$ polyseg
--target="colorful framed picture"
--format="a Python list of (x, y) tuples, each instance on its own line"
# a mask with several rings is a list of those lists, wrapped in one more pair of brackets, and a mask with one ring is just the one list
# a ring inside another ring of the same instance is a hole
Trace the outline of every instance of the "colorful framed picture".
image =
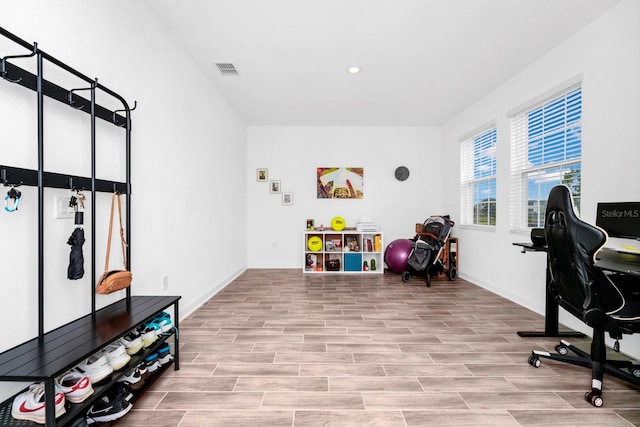
[(362, 199), (364, 196), (364, 168), (360, 167), (317, 167), (317, 198), (322, 199)]
[(258, 168), (256, 172), (256, 177), (258, 182), (267, 182), (268, 178), (268, 169), (264, 168)]
[(270, 184), (270, 193), (274, 193), (273, 194), (282, 192), (281, 191), (281, 181), (279, 180), (271, 180), (269, 186)]
[(282, 205), (289, 206), (293, 205), (293, 193), (291, 192), (283, 192), (282, 195)]

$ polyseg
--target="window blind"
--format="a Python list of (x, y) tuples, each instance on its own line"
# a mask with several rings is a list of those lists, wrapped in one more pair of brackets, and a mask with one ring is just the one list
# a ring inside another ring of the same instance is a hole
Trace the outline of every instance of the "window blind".
[(461, 173), (460, 203), (461, 225), (496, 225), (496, 154), (497, 128), (493, 127), (461, 142), (461, 165), (460, 169)]
[(555, 185), (566, 184), (571, 188), (578, 209), (580, 195), (582, 92), (580, 86), (567, 89), (556, 96), (526, 110), (515, 114), (511, 120), (511, 183), (510, 226), (511, 230), (526, 230), (530, 227), (541, 227), (544, 223), (544, 213), (549, 192)]

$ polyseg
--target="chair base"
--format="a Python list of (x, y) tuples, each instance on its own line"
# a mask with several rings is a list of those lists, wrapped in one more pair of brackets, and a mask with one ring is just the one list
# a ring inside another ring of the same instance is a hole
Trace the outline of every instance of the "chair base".
[[(528, 359), (528, 363), (536, 368), (541, 366), (540, 358), (545, 358), (592, 369), (592, 390), (585, 394), (585, 400), (594, 406), (599, 407), (603, 406), (602, 389), (603, 377), (605, 373), (640, 387), (640, 364), (636, 364), (629, 360), (607, 360), (605, 355), (606, 349), (604, 346), (604, 333), (599, 334), (595, 332), (592, 344), (592, 352), (590, 354), (578, 348), (563, 340), (555, 348), (558, 353), (554, 354), (547, 352), (534, 350)], [(574, 352), (577, 356), (568, 355), (569, 351)]]

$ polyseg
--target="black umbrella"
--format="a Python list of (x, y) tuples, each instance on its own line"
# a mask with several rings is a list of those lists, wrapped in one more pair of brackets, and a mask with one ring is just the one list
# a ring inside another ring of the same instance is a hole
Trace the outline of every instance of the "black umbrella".
[(84, 274), (84, 258), (82, 248), (85, 241), (84, 232), (82, 228), (78, 227), (73, 232), (69, 238), (67, 244), (71, 245), (70, 260), (68, 270), (68, 279), (75, 280), (82, 278)]

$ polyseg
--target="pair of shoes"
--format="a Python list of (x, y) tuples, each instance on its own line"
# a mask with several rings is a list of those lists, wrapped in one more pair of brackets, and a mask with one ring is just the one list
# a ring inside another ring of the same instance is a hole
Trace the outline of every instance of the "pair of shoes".
[(146, 348), (153, 344), (158, 338), (158, 334), (155, 332), (160, 328), (156, 325), (150, 324), (142, 325), (136, 329), (136, 332), (139, 333), (143, 343), (143, 348)]
[(172, 330), (173, 328), (173, 324), (170, 317), (169, 313), (163, 311), (159, 313), (154, 316), (153, 321), (154, 322), (159, 325), (160, 329), (161, 329), (162, 333), (166, 333)]
[(89, 378), (92, 384), (95, 384), (110, 376), (113, 371), (112, 367), (109, 363), (107, 356), (101, 353), (95, 353), (74, 367), (73, 370)]
[(100, 353), (106, 356), (109, 364), (114, 371), (121, 369), (128, 364), (132, 357), (127, 353), (125, 345), (117, 341), (113, 343), (102, 349)]
[(152, 353), (144, 358), (144, 361), (146, 365), (148, 372), (153, 375), (154, 374), (159, 370), (161, 366), (159, 361), (158, 358), (158, 354), (156, 353)]
[(133, 394), (127, 385), (121, 382), (117, 382), (107, 390), (107, 394), (111, 400), (122, 400), (129, 401), (133, 398)]
[(157, 353), (158, 357), (158, 361), (160, 364), (160, 366), (164, 366), (171, 362), (174, 358), (170, 351), (170, 346), (169, 344), (165, 342), (158, 348)]
[(168, 364), (173, 360), (173, 356), (170, 352), (170, 345), (167, 343), (163, 343), (157, 350), (157, 351), (149, 355), (144, 358), (144, 362), (150, 374), (155, 374), (162, 367)]
[(145, 362), (141, 361), (138, 365), (124, 373), (118, 380), (118, 382), (122, 383), (130, 389), (133, 390), (137, 390), (141, 388), (144, 384), (145, 380), (149, 377), (149, 373)]
[(94, 391), (90, 379), (86, 376), (74, 371), (68, 371), (68, 372), (57, 378), (55, 380), (56, 391), (63, 393), (66, 399), (67, 400), (72, 403), (81, 403), (94, 393)]
[[(35, 422), (41, 424), (45, 424), (46, 420), (45, 397), (45, 388), (43, 383), (35, 383), (30, 386), (28, 390), (16, 396), (12, 404), (11, 416), (17, 420), (26, 420)], [(55, 411), (56, 419), (66, 413), (65, 404), (65, 398), (64, 394), (60, 392), (56, 392), (54, 397)]]
[(125, 392), (120, 389), (113, 391), (110, 389), (90, 407), (86, 414), (86, 420), (87, 424), (100, 423), (114, 421), (124, 416), (130, 411), (133, 406), (126, 398)]
[(143, 347), (143, 342), (141, 337), (139, 333), (135, 330), (125, 335), (119, 339), (119, 342), (125, 346), (127, 354), (134, 355), (138, 353)]
[(140, 388), (144, 385), (144, 380), (142, 379), (142, 375), (139, 368), (136, 366), (123, 374), (118, 380), (119, 383), (122, 383), (128, 387), (132, 390), (136, 390)]

